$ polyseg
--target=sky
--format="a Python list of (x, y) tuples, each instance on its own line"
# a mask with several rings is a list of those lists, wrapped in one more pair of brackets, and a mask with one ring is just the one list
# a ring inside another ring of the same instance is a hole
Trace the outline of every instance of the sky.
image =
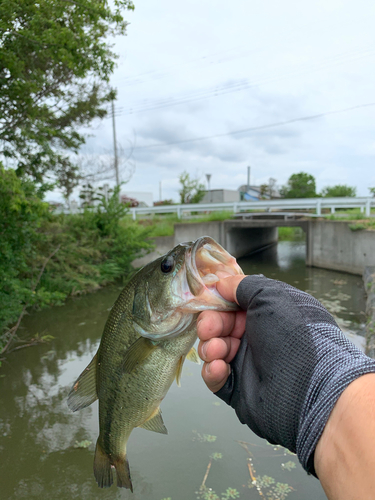
[[(260, 185), (274, 178), (278, 186), (284, 185), (293, 173), (306, 172), (315, 176), (318, 192), (326, 186), (345, 184), (357, 187), (357, 196), (370, 196), (368, 189), (375, 184), (375, 1), (323, 0), (303, 2), (295, 0), (246, 0), (216, 1), (134, 0), (135, 10), (124, 14), (129, 23), (126, 36), (114, 39), (114, 50), (119, 54), (118, 65), (110, 82), (119, 94), (115, 106), (117, 140), (126, 155), (132, 150), (131, 162), (122, 166), (121, 179), (127, 180), (130, 170), (135, 171), (122, 191), (152, 192), (155, 202), (162, 198), (178, 201), (179, 175), (184, 171), (206, 183), (205, 174), (211, 174), (211, 189), (236, 189), (247, 182), (247, 167), (251, 166), (251, 184)], [(108, 153), (113, 148), (112, 121), (110, 116), (87, 130), (87, 141), (81, 153), (89, 158)]]

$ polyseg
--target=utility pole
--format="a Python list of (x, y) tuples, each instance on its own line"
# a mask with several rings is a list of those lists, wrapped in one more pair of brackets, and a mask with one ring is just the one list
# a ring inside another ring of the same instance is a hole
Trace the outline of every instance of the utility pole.
[(120, 184), (119, 175), (118, 164), (117, 143), (116, 138), (115, 117), (115, 112), (114, 99), (112, 99), (112, 118), (113, 130), (114, 150), (114, 165), (116, 177), (116, 185), (119, 186)]
[(209, 194), (210, 202), (212, 202), (212, 193), (210, 188), (210, 184), (211, 174), (206, 174), (206, 177), (208, 186), (208, 190)]
[(162, 181), (159, 181), (159, 198), (161, 202), (162, 200)]
[(250, 189), (250, 172), (251, 168), (249, 165), (247, 168), (247, 191), (251, 190)]

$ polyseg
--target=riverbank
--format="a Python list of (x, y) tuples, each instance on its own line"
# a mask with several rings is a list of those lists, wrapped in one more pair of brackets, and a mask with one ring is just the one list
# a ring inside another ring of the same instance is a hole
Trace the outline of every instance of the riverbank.
[(148, 239), (149, 231), (126, 217), (129, 209), (119, 201), (117, 187), (108, 199), (98, 192), (97, 205), (86, 210), (80, 214), (57, 215), (50, 212), (48, 205), (32, 183), (19, 179), (12, 170), (0, 171), (0, 274), (1, 278), (0, 295), (0, 359), (12, 350), (17, 339), (17, 331), (23, 318), (29, 311), (55, 305), (62, 305), (70, 297), (92, 292), (105, 285), (132, 274), (133, 270), (131, 263), (133, 259), (152, 248)]

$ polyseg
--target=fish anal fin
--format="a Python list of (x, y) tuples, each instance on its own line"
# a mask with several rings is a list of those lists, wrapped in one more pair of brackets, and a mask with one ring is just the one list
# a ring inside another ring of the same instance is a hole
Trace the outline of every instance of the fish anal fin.
[(130, 373), (146, 359), (158, 346), (152, 343), (152, 341), (143, 337), (139, 337), (130, 347), (127, 351), (124, 357), (123, 362), (122, 368), (124, 373)]
[(183, 365), (186, 356), (183, 356), (179, 359), (176, 372), (176, 382), (178, 387), (182, 386), (181, 385), (181, 377)]
[(188, 353), (186, 357), (189, 361), (193, 362), (200, 365), (201, 363), (199, 356), (195, 348), (193, 346)]
[(160, 408), (157, 408), (155, 411), (148, 420), (141, 425), (139, 427), (155, 432), (157, 432), (163, 434), (168, 434), (168, 432), (163, 421), (161, 414)]
[(113, 483), (113, 475), (112, 471), (110, 458), (104, 451), (100, 445), (98, 440), (97, 442), (95, 451), (94, 464), (94, 475), (97, 483), (100, 488), (105, 488), (110, 487)]
[(74, 384), (68, 396), (68, 407), (73, 411), (77, 411), (90, 405), (98, 398), (96, 385), (97, 371), (97, 355), (96, 353), (92, 360), (82, 373), (80, 375)]

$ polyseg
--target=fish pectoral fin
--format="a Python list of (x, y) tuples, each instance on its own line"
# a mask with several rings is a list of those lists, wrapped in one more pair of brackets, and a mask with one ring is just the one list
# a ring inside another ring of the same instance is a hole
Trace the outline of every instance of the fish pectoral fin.
[(74, 384), (68, 396), (67, 405), (73, 411), (77, 411), (90, 405), (98, 398), (96, 385), (97, 365), (97, 355), (96, 353), (92, 360), (82, 373), (80, 375)]
[(199, 356), (195, 348), (193, 346), (188, 353), (186, 357), (189, 361), (193, 362), (200, 365), (201, 363)]
[(164, 434), (168, 434), (168, 432), (163, 421), (161, 414), (160, 408), (157, 408), (156, 410), (148, 420), (138, 427), (148, 430)]
[(142, 337), (134, 342), (127, 351), (124, 358), (123, 362), (122, 367), (124, 373), (130, 373), (148, 357), (158, 346), (152, 343), (152, 341), (146, 338)]
[(183, 356), (179, 359), (176, 372), (176, 382), (178, 387), (182, 386), (181, 385), (181, 379), (183, 364), (185, 360), (186, 356)]

